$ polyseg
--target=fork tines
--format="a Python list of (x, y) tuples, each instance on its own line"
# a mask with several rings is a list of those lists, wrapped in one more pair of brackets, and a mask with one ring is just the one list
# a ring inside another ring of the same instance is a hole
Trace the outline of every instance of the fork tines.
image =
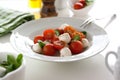
[(86, 28), (86, 26), (94, 20), (94, 19), (90, 17), (91, 18), (87, 18), (80, 26), (82, 28)]

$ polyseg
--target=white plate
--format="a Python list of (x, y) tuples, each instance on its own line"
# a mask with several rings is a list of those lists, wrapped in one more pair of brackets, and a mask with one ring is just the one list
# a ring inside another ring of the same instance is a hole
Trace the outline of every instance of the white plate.
[[(106, 31), (97, 25), (93, 23), (89, 24), (87, 28), (83, 29), (82, 29), (78, 26), (84, 21), (80, 19), (70, 18), (54, 17), (52, 18), (45, 18), (38, 20), (31, 21), (24, 24), (20, 26), (12, 32), (12, 34), (10, 38), (10, 41), (14, 49), (21, 53), (23, 53), (23, 54), (32, 58), (45, 61), (60, 62), (66, 62), (80, 60), (90, 57), (97, 54), (103, 50), (104, 50), (107, 45), (108, 45), (109, 41)], [(75, 27), (76, 29), (81, 30), (87, 31), (88, 35), (87, 37), (91, 44), (91, 46), (86, 50), (82, 53), (80, 54), (67, 57), (54, 57), (42, 55), (34, 53), (31, 49), (30, 45), (34, 44), (33, 43), (33, 40), (34, 36), (39, 35), (37, 34), (42, 34), (43, 30), (50, 28), (56, 28), (63, 24), (66, 23)]]

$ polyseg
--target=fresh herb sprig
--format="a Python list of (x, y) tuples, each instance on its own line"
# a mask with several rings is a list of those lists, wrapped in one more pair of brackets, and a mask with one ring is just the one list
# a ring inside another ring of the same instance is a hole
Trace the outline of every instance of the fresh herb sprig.
[(7, 56), (7, 60), (2, 62), (0, 65), (1, 66), (5, 68), (6, 70), (5, 74), (2, 76), (4, 76), (8, 73), (15, 70), (19, 67), (20, 67), (20, 66), (22, 63), (23, 59), (23, 55), (21, 54), (18, 55), (16, 59), (13, 55), (9, 54)]

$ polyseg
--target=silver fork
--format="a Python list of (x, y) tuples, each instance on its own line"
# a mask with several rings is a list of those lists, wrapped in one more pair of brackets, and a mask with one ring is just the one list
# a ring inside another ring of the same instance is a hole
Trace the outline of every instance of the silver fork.
[[(87, 26), (87, 25), (96, 20), (100, 20), (105, 18), (107, 17), (99, 18), (94, 18), (90, 17), (86, 19), (80, 26), (82, 28), (86, 28)], [(116, 17), (116, 14), (113, 14), (109, 16), (110, 18), (110, 19), (106, 25), (105, 24), (104, 28), (110, 24)]]

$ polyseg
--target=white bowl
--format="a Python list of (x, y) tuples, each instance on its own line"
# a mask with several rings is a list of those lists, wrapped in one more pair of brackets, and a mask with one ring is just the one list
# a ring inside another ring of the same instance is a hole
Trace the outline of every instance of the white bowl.
[[(24, 55), (25, 55), (31, 58), (39, 60), (55, 62), (68, 62), (72, 61), (81, 60), (92, 56), (97, 54), (103, 50), (104, 50), (107, 45), (109, 42), (109, 41), (106, 31), (102, 28), (101, 28), (97, 25), (93, 23), (90, 24), (86, 27), (88, 28), (82, 29), (83, 28), (79, 27), (80, 25), (83, 21), (84, 20), (75, 18), (59, 17), (54, 17), (52, 18), (45, 18), (38, 20), (34, 20), (26, 23), (20, 26), (12, 32), (12, 34), (10, 38), (10, 43), (11, 41), (12, 46), (16, 51), (24, 53)], [(57, 27), (61, 25), (65, 23), (68, 24), (72, 26), (76, 29), (78, 30), (82, 30), (88, 32), (87, 39), (90, 41), (91, 45), (89, 48), (80, 54), (70, 56), (66, 57), (59, 57), (47, 56), (40, 54), (35, 53), (31, 48), (31, 47), (33, 44), (33, 40), (36, 35), (42, 34), (43, 31), (49, 28), (59, 28)]]
[(94, 5), (94, 1), (88, 5), (81, 9), (77, 10), (75, 10), (73, 6), (74, 6), (74, 4), (79, 0), (68, 0), (67, 5), (70, 10), (74, 13), (74, 16), (77, 16), (82, 17), (87, 16), (89, 12), (93, 6)]
[[(1, 80), (24, 80), (25, 76), (25, 60), (23, 58), (23, 61), (20, 67), (15, 70), (8, 73), (6, 75), (1, 78), (0, 79)], [(16, 53), (10, 52), (0, 52), (0, 61), (6, 61), (8, 53), (9, 54), (11, 54), (15, 56), (16, 58), (17, 54)]]

